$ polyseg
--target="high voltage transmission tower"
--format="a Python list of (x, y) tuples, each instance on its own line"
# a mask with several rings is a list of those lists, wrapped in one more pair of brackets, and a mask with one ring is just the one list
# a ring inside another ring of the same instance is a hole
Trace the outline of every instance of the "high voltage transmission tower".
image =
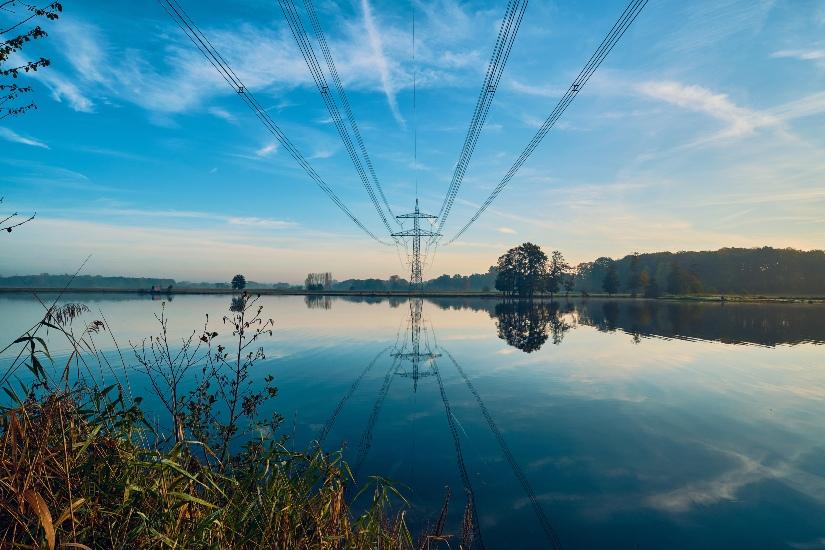
[(410, 282), (411, 286), (417, 289), (421, 289), (423, 284), (422, 272), (421, 249), (421, 237), (436, 237), (441, 235), (439, 233), (421, 228), (420, 223), (420, 219), (436, 219), (438, 216), (421, 213), (419, 209), (418, 200), (416, 198), (415, 209), (413, 213), (398, 215), (395, 218), (402, 219), (413, 219), (413, 228), (390, 234), (394, 237), (412, 237), (412, 241), (411, 274)]

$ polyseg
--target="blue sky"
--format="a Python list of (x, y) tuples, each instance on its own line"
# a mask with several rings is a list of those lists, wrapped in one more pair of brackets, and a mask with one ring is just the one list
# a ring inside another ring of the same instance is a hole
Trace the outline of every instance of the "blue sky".
[[(193, 280), (225, 280), (237, 271), (261, 281), (301, 281), (307, 271), (332, 271), (338, 279), (408, 272), (395, 248), (378, 245), (359, 231), (311, 181), (193, 47), (156, 2), (66, 0), (64, 16), (48, 28), (49, 38), (28, 48), (29, 56), (48, 55), (54, 64), (31, 80), (40, 109), (25, 116), (0, 122), (0, 193), (6, 197), (2, 210), (37, 211), (37, 220), (4, 238), (1, 274), (72, 271), (91, 253), (87, 273), (164, 276)], [(425, 274), (482, 272), (509, 246), (529, 240), (562, 252), (573, 262), (643, 251), (770, 245), (822, 249), (825, 238), (825, 3), (817, 1), (714, 0), (710, 1), (652, 0), (515, 179), (477, 223), (457, 243), (439, 248)], [(459, 154), (504, 9), (503, 2), (401, 2), (356, 0), (315, 3), (379, 179), (396, 214), (412, 209), (417, 181), (422, 209), (437, 213)], [(484, 130), (444, 232), (452, 236), (499, 181), (624, 8), (626, 2), (557, 2), (531, 1)], [(180, 2), (319, 173), (373, 232), (384, 230), (323, 105), (275, 0)], [(412, 63), (411, 11), (416, 12), (416, 62)], [(417, 110), (412, 109), (412, 72), (417, 72)], [(418, 127), (418, 162), (413, 161), (413, 128)]]

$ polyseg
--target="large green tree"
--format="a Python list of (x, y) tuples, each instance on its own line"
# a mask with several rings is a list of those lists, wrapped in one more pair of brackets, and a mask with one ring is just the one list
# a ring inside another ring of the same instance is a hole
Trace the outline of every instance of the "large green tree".
[(521, 298), (531, 299), (536, 291), (541, 291), (546, 283), (546, 279), (548, 272), (548, 258), (538, 245), (527, 242), (509, 250), (499, 258), (496, 266), (497, 274), (495, 285), (496, 289), (501, 291), (510, 296), (517, 295)]

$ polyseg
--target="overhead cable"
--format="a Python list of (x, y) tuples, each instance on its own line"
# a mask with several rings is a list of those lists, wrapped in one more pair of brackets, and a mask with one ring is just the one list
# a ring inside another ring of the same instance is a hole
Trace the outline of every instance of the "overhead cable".
[[(330, 116), (357, 172), (378, 214), (389, 233), (393, 231), (386, 217), (369, 180), (332, 94), (311, 42), (295, 6), (293, 0), (278, 0), (285, 18)], [(325, 54), (328, 65), (333, 61), (327, 48)], [(337, 84), (339, 95), (343, 88), (338, 80)]]
[(349, 100), (339, 76), (322, 28), (313, 4), (312, 0), (304, 0), (305, 7), (329, 70), (331, 76), (345, 113), (359, 147), (373, 183), (392, 219), (394, 214), (381, 186), (372, 163), (350, 105)]
[(508, 171), (487, 198), (469, 220), (446, 244), (450, 244), (459, 238), (481, 215), (516, 174), (583, 87), (646, 5), (649, 0), (632, 0), (625, 9), (620, 17), (560, 100)]
[(308, 175), (347, 216), (363, 231), (374, 240), (385, 245), (392, 245), (379, 238), (365, 226), (363, 222), (349, 210), (338, 196), (315, 170), (297, 148), (283, 132), (240, 79), (234, 72), (225, 59), (215, 48), (184, 10), (177, 0), (157, 0), (166, 12), (175, 22), (226, 82), (239, 96), (266, 128), (289, 153)]
[(462, 182), (480, 135), (485, 123), (501, 77), (528, 4), (527, 0), (509, 0), (507, 6), (489, 64), (465, 138), (463, 146), (450, 184), (438, 215), (439, 220), (437, 233), (441, 233)]

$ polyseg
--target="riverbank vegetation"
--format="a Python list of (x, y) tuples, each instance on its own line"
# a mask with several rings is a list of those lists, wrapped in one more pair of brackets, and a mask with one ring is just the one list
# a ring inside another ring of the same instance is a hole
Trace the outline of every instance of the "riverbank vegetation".
[[(825, 250), (804, 251), (791, 249), (762, 248), (724, 248), (716, 251), (636, 253), (617, 259), (602, 257), (592, 261), (564, 267), (557, 281), (559, 288), (552, 292), (595, 294), (623, 294), (648, 297), (717, 295), (740, 296), (825, 296)], [(232, 282), (196, 283), (166, 279), (119, 277), (77, 276), (71, 288), (142, 290), (149, 292), (155, 287), (163, 292), (207, 291), (214, 289), (232, 291)], [(494, 264), (486, 273), (442, 275), (425, 282), (423, 291), (435, 293), (495, 292), (500, 267)], [(409, 281), (395, 274), (388, 279), (375, 278), (329, 281), (323, 290), (334, 292), (367, 292), (374, 293), (403, 292), (409, 290)], [(42, 275), (0, 277), (0, 288), (16, 288), (63, 289), (72, 275)], [(306, 290), (305, 285), (245, 281), (245, 289), (264, 292), (271, 291), (297, 292)]]
[[(260, 341), (272, 332), (274, 321), (264, 318), (255, 297), (245, 294), (233, 301), (229, 314), (217, 324), (225, 334), (219, 334), (209, 322), (179, 343), (169, 339), (164, 309), (158, 315), (158, 335), (131, 344), (137, 368), (129, 369), (129, 353), (115, 342), (104, 319), (88, 321), (89, 309), (81, 304), (48, 307), (43, 320), (5, 349), (18, 352), (0, 380), (5, 393), (0, 421), (0, 540), (11, 547), (89, 548), (425, 548), (431, 541), (445, 541), (443, 522), (414, 540), (406, 523), (406, 502), (394, 485), (380, 478), (355, 481), (339, 450), (330, 454), (317, 447), (302, 451), (278, 431), (280, 415), (259, 412), (277, 393), (272, 376), (259, 373), (258, 362), (265, 357)], [(130, 379), (139, 371), (147, 378), (168, 417), (164, 425), (149, 423), (141, 397), (132, 395)], [(68, 341), (71, 352), (64, 361), (51, 357), (45, 333)], [(112, 338), (116, 353), (101, 353), (96, 339)], [(452, 546), (470, 548), (472, 532), (467, 530)]]

